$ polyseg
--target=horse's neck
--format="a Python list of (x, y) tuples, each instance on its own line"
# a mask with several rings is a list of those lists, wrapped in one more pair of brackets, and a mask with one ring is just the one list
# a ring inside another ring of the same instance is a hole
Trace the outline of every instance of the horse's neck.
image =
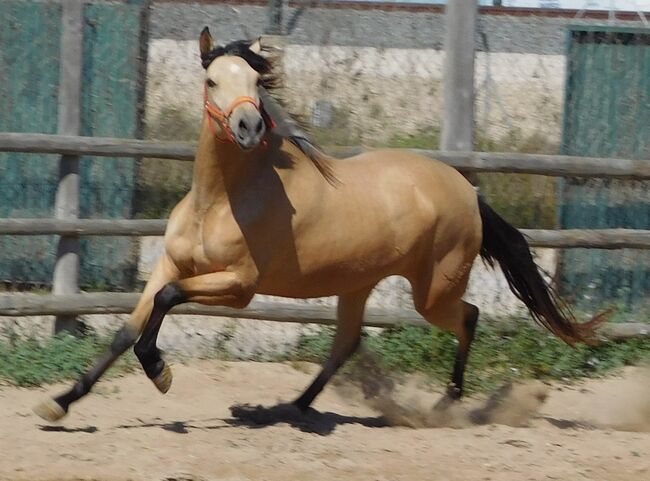
[(217, 203), (228, 201), (228, 194), (239, 182), (245, 182), (246, 178), (251, 175), (256, 163), (250, 158), (250, 154), (244, 153), (233, 142), (222, 142), (216, 139), (208, 124), (204, 118), (195, 159), (192, 186), (195, 202), (195, 209), (201, 211)]

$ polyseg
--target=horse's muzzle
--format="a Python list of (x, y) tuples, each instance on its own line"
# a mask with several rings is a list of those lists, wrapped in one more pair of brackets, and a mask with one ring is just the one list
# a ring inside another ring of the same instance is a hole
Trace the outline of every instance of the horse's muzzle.
[(235, 112), (230, 121), (230, 127), (233, 133), (234, 139), (242, 150), (250, 150), (256, 147), (261, 141), (266, 132), (266, 126), (262, 115), (257, 111), (249, 111)]

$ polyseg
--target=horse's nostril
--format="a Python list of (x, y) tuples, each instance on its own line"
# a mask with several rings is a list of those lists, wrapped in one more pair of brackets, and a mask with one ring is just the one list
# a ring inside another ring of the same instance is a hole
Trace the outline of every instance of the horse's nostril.
[(244, 120), (242, 120), (244, 119), (240, 120), (239, 125), (238, 124), (239, 129), (244, 131), (248, 131), (248, 126)]
[(260, 133), (262, 131), (263, 125), (263, 120), (260, 118), (256, 126), (256, 133)]

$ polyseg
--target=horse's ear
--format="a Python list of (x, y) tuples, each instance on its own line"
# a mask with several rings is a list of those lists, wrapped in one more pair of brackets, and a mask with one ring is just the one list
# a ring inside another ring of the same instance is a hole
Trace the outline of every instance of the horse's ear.
[(261, 37), (259, 37), (259, 38), (250, 44), (249, 49), (254, 53), (259, 55), (262, 50)]
[(200, 52), (202, 56), (207, 54), (213, 50), (215, 43), (211, 35), (208, 27), (206, 26), (201, 32), (199, 40)]

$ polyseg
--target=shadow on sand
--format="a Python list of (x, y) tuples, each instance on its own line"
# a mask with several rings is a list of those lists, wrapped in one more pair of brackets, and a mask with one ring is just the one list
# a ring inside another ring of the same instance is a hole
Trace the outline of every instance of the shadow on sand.
[(350, 424), (356, 424), (375, 428), (391, 426), (383, 416), (377, 417), (366, 417), (346, 416), (331, 412), (320, 412), (314, 409), (310, 408), (303, 412), (291, 404), (279, 404), (271, 407), (244, 405), (234, 405), (229, 408), (234, 419), (224, 421), (232, 426), (241, 426), (256, 429), (271, 426), (281, 423), (285, 423), (303, 432), (313, 433), (321, 435), (330, 435), (339, 425)]

